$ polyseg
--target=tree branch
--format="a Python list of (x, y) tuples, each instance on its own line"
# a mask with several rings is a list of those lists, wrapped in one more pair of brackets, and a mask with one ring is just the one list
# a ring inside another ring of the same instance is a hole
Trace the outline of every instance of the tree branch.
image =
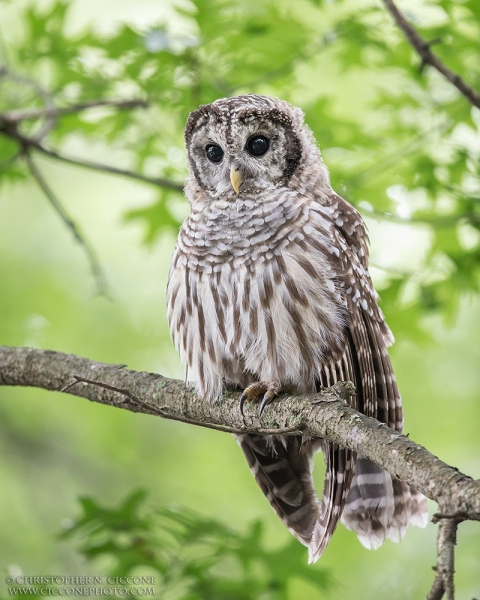
[[(48, 89), (34, 79), (19, 73), (13, 72), (9, 67), (5, 66), (4, 69), (4, 76), (13, 81), (21, 85), (24, 85), (34, 90), (36, 94), (42, 98), (45, 105), (43, 109), (50, 110), (55, 109), (54, 96), (51, 90)], [(46, 116), (45, 122), (38, 132), (35, 135), (34, 139), (39, 141), (56, 125), (56, 119), (51, 116)], [(2, 115), (0, 115), (0, 126), (2, 123)]]
[(0, 132), (12, 139), (16, 140), (21, 146), (25, 150), (33, 149), (56, 160), (77, 166), (111, 174), (118, 175), (137, 180), (153, 185), (170, 189), (180, 192), (183, 192), (183, 185), (165, 178), (157, 177), (150, 177), (142, 174), (89, 160), (72, 157), (47, 148), (37, 139), (26, 136), (19, 131), (17, 122), (11, 122), (4, 118), (4, 114), (0, 114)]
[(446, 592), (447, 600), (454, 600), (454, 550), (458, 523), (464, 520), (480, 520), (480, 480), (474, 480), (443, 462), (407, 437), (373, 419), (360, 414), (348, 405), (343, 398), (352, 393), (352, 383), (343, 382), (314, 395), (283, 396), (259, 418), (257, 406), (250, 406), (245, 417), (240, 414), (239, 391), (227, 391), (217, 403), (204, 402), (181, 382), (154, 374), (127, 370), (124, 365), (111, 365), (95, 362), (85, 358), (51, 351), (0, 346), (0, 386), (29, 386), (68, 393), (104, 404), (236, 434), (302, 435), (314, 438), (323, 438), (347, 447), (372, 460), (393, 475), (413, 486), (438, 503), (441, 511), (434, 516), (434, 522), (440, 521), (437, 543), (437, 556), (436, 577), (426, 600), (441, 600)]
[[(74, 381), (64, 387), (59, 391), (65, 392), (81, 381), (86, 383), (121, 394), (127, 398), (136, 405), (146, 410), (147, 413), (153, 413), (164, 418), (180, 421), (186, 423), (233, 434), (245, 434), (244, 428), (240, 428), (199, 421), (180, 415), (175, 415), (155, 406), (150, 405), (143, 400), (132, 396), (128, 389), (121, 388), (102, 382), (78, 376), (74, 376)], [(280, 429), (268, 429), (262, 428), (255, 431), (258, 434), (269, 435), (290, 434), (301, 435), (302, 432), (297, 426)]]
[(459, 520), (450, 518), (443, 518), (440, 522), (437, 537), (437, 565), (433, 568), (436, 572), (435, 580), (426, 600), (441, 600), (446, 592), (447, 600), (454, 600), (454, 584), (453, 580), (454, 574), (454, 553), (456, 542), (456, 533)]
[(179, 192), (183, 192), (183, 185), (179, 183), (160, 177), (150, 177), (136, 172), (107, 165), (93, 161), (71, 157), (46, 148), (41, 144), (33, 146), (40, 152), (54, 159), (73, 165), (110, 174), (117, 175), (144, 182), (148, 184), (167, 188)]
[(239, 412), (239, 391), (226, 392), (220, 402), (205, 403), (181, 382), (154, 374), (127, 370), (123, 366), (103, 364), (84, 358), (51, 351), (0, 346), (0, 385), (32, 386), (49, 390), (62, 391), (108, 405), (120, 407), (135, 412), (160, 415), (165, 418), (184, 421), (208, 427), (212, 425), (234, 429), (236, 433), (271, 433), (280, 429), (283, 435), (301, 434), (314, 438), (321, 437), (345, 446), (372, 460), (390, 473), (407, 482), (438, 503), (441, 512), (448, 515), (461, 512), (469, 519), (478, 519), (480, 514), (480, 480), (476, 481), (443, 462), (407, 437), (370, 418), (360, 414), (339, 398), (338, 389), (330, 389), (314, 395), (284, 396), (268, 408), (261, 418), (258, 417), (258, 407), (247, 407), (245, 419)]
[(49, 106), (40, 108), (7, 111), (0, 114), (0, 119), (8, 123), (18, 123), (25, 120), (30, 120), (40, 118), (55, 118), (66, 115), (73, 114), (86, 110), (99, 107), (110, 107), (118, 109), (147, 108), (148, 104), (146, 101), (138, 99), (122, 100), (108, 100), (99, 99), (88, 102), (79, 103), (64, 107)]
[(72, 233), (75, 239), (80, 245), (86, 253), (88, 261), (96, 283), (97, 289), (99, 294), (108, 297), (109, 293), (108, 288), (104, 274), (95, 251), (88, 241), (80, 232), (76, 224), (68, 214), (46, 181), (28, 152), (27, 151), (24, 155), (31, 173), (46, 197), (56, 212), (67, 227)]
[(402, 217), (392, 213), (376, 210), (367, 210), (358, 206), (358, 210), (364, 215), (401, 224), (412, 225), (429, 225), (438, 229), (455, 227), (460, 221), (465, 220), (472, 224), (477, 224), (480, 222), (480, 218), (475, 212), (471, 211), (459, 214), (425, 217)]
[(439, 72), (463, 94), (469, 101), (473, 105), (480, 109), (480, 94), (468, 85), (459, 75), (448, 68), (430, 49), (432, 43), (437, 43), (438, 40), (428, 42), (422, 38), (412, 25), (408, 22), (402, 13), (398, 9), (392, 0), (383, 0), (387, 9), (392, 15), (397, 25), (404, 33), (407, 40), (420, 57), (422, 61), (421, 66), (428, 64), (434, 68)]

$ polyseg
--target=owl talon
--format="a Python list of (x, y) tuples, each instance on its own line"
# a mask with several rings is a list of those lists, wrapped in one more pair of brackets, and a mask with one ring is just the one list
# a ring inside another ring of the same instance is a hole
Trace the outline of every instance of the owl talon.
[(269, 389), (265, 394), (262, 400), (259, 411), (259, 416), (261, 416), (266, 406), (273, 401), (273, 400), (276, 394), (277, 395), (275, 391), (271, 389)]
[(263, 398), (259, 410), (259, 416), (261, 416), (267, 404), (268, 404), (280, 393), (280, 384), (277, 382), (257, 382), (248, 386), (241, 395), (240, 402), (240, 411), (243, 417), (244, 415), (243, 409), (244, 407), (245, 401), (250, 402), (259, 396), (263, 394)]
[(266, 385), (261, 382), (258, 383), (255, 383), (248, 386), (244, 391), (240, 399), (240, 411), (243, 417), (244, 415), (243, 409), (244, 407), (245, 401), (250, 402), (254, 400), (257, 396), (266, 392), (268, 388)]
[(242, 394), (241, 398), (240, 396), (240, 404), (239, 406), (242, 417), (245, 417), (243, 409), (246, 398), (247, 400), (247, 395), (245, 391)]

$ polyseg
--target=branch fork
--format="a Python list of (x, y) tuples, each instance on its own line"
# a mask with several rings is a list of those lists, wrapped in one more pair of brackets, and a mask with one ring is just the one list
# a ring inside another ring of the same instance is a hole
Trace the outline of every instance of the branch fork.
[[(124, 365), (110, 365), (75, 356), (51, 351), (0, 346), (0, 385), (30, 386), (72, 394), (100, 403), (136, 412), (154, 415), (235, 434), (302, 435), (314, 438), (324, 438), (347, 447), (377, 463), (381, 467), (419, 490), (438, 503), (440, 511), (434, 515), (433, 522), (439, 522), (437, 552), (436, 576), (427, 600), (439, 600), (446, 594), (448, 600), (453, 600), (454, 551), (458, 524), (465, 520), (480, 520), (480, 480), (474, 480), (445, 463), (408, 438), (373, 419), (359, 413), (345, 403), (344, 396), (352, 394), (351, 383), (343, 383), (316, 394), (282, 397), (259, 418), (256, 411), (249, 411), (249, 425), (244, 421), (239, 410), (240, 391), (227, 391), (219, 403), (205, 403), (181, 382), (150, 373), (127, 370)], [(262, 425), (268, 421), (268, 429)]]

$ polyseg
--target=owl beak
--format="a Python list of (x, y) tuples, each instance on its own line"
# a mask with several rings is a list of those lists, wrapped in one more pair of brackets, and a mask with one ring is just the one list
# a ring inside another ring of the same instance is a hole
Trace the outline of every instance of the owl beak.
[(237, 194), (239, 191), (240, 186), (244, 180), (244, 176), (240, 169), (238, 168), (234, 165), (232, 165), (230, 171), (230, 179), (232, 186)]

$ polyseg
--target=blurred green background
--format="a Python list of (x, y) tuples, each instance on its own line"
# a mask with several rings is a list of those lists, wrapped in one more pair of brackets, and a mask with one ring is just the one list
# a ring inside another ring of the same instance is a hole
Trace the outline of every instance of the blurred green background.
[[(200, 0), (30, 2), (0, 2), (1, 60), (0, 111), (110, 99), (138, 98), (149, 101), (149, 107), (129, 110), (98, 108), (60, 118), (40, 142), (64, 154), (182, 183), (186, 172), (182, 133), (188, 111), (222, 96), (250, 92), (277, 95), (303, 108), (329, 167), (334, 188), (362, 211), (370, 231), (372, 272), (388, 320), (398, 341), (390, 351), (405, 405), (405, 431), (439, 457), (475, 478), (480, 477), (479, 441), (480, 411), (480, 304), (478, 296), (480, 256), (480, 114), (432, 69), (419, 70), (419, 60), (394, 26), (382, 4), (370, 1)], [(49, 204), (12, 139), (0, 132), (0, 344), (53, 349), (182, 379), (182, 370), (169, 338), (165, 312), (165, 284), (178, 226), (189, 210), (181, 194), (165, 188), (77, 167), (32, 151), (32, 161), (95, 250), (104, 271), (110, 298), (99, 293), (84, 251)], [(255, 519), (264, 523), (263, 546), (273, 552), (292, 541), (260, 492), (237, 445), (229, 435), (94, 404), (73, 397), (30, 389), (0, 388), (0, 578), (19, 569), (27, 575), (104, 573), (102, 563), (87, 563), (71, 540), (58, 540), (58, 533), (81, 513), (77, 497), (89, 495), (105, 506), (116, 506), (135, 488), (147, 489), (149, 506), (183, 505), (245, 533)], [(405, 599), (425, 597), (434, 575), (436, 527), (430, 523), (426, 530), (410, 529), (402, 544), (387, 542), (378, 552), (365, 551), (353, 534), (340, 526), (318, 564), (309, 568), (328, 572), (333, 583), (327, 592), (292, 575), (287, 598)], [(401, 7), (426, 39), (441, 38), (434, 49), (443, 60), (480, 90), (480, 8), (476, 0), (402, 1)], [(459, 528), (456, 562), (458, 597), (472, 598), (480, 593), (480, 531), (477, 523), (464, 523)], [(37, 135), (45, 121), (41, 119), (20, 124), (23, 135)]]

